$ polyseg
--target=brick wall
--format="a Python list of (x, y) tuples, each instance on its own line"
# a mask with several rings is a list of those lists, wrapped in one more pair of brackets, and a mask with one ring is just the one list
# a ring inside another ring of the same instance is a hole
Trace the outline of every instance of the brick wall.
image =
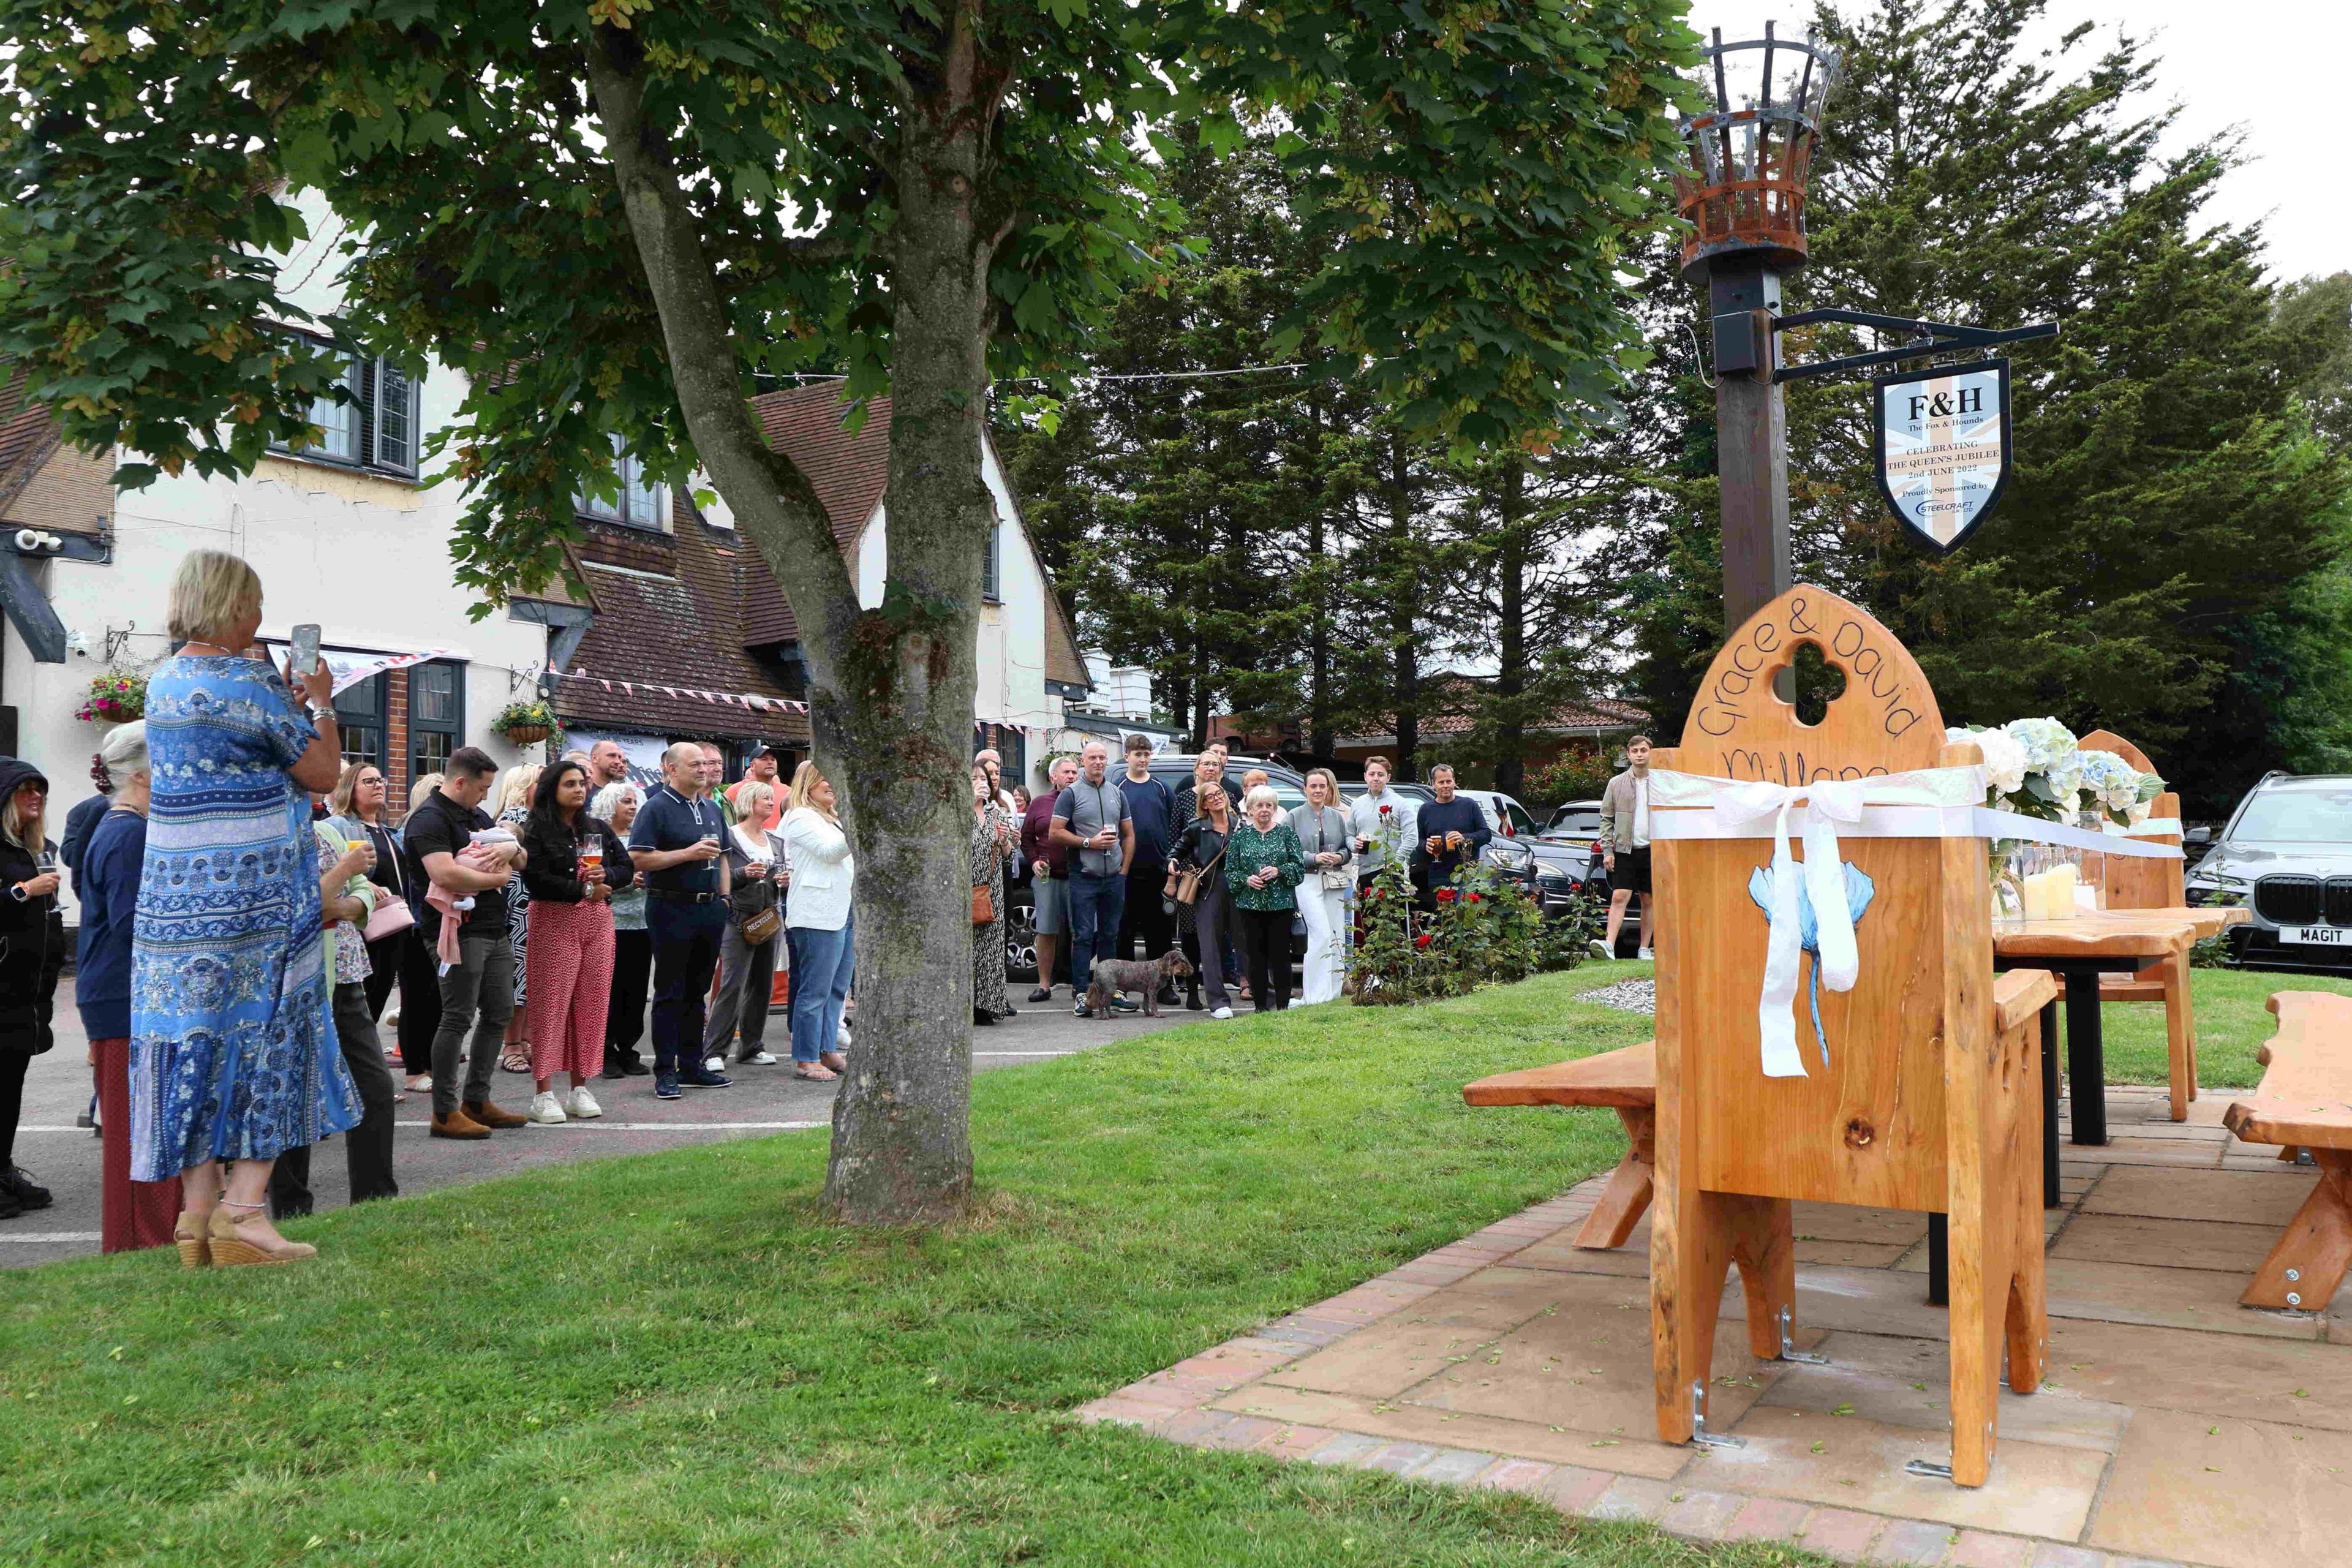
[(412, 783), (408, 741), (408, 671), (400, 668), (386, 675), (386, 770), (388, 784), (387, 812), (395, 816), (405, 813)]

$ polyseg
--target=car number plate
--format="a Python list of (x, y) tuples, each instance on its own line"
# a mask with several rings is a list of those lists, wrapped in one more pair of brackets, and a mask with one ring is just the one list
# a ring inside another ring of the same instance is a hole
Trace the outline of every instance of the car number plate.
[(2352, 927), (2315, 926), (2282, 926), (2277, 930), (2280, 942), (2299, 944), (2352, 948)]

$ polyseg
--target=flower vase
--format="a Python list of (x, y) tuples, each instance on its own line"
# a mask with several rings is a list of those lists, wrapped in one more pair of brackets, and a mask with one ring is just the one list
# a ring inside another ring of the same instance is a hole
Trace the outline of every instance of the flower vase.
[(2015, 921), (2023, 919), (2022, 868), (2020, 863), (2023, 841), (2002, 838), (1990, 843), (1988, 853), (1991, 918), (1997, 921)]

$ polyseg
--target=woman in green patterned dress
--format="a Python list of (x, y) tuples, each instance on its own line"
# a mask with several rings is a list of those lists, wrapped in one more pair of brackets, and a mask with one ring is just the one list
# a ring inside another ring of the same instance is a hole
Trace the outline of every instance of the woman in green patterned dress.
[(1282, 817), (1278, 797), (1269, 785), (1259, 784), (1244, 796), (1246, 819), (1236, 826), (1225, 855), (1224, 873), (1233, 901), (1253, 999), (1258, 1011), (1287, 1009), (1291, 991), (1292, 924), (1297, 911), (1295, 889), (1306, 873), (1306, 855), (1295, 832)]

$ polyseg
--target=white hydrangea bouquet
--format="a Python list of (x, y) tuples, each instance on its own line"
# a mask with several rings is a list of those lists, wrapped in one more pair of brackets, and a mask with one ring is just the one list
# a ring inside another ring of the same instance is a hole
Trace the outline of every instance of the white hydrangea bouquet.
[[(1949, 742), (1971, 742), (1980, 746), (1988, 776), (1986, 807), (2080, 826), (2085, 814), (2126, 828), (2147, 818), (2154, 801), (2167, 787), (2159, 774), (2140, 772), (2114, 752), (2082, 748), (2075, 735), (2053, 717), (2019, 719), (1999, 728), (1955, 727), (1947, 731)], [(1996, 900), (2005, 906), (2018, 895), (2019, 878), (2012, 861), (2026, 841), (2006, 838), (1990, 844), (1989, 852)]]

